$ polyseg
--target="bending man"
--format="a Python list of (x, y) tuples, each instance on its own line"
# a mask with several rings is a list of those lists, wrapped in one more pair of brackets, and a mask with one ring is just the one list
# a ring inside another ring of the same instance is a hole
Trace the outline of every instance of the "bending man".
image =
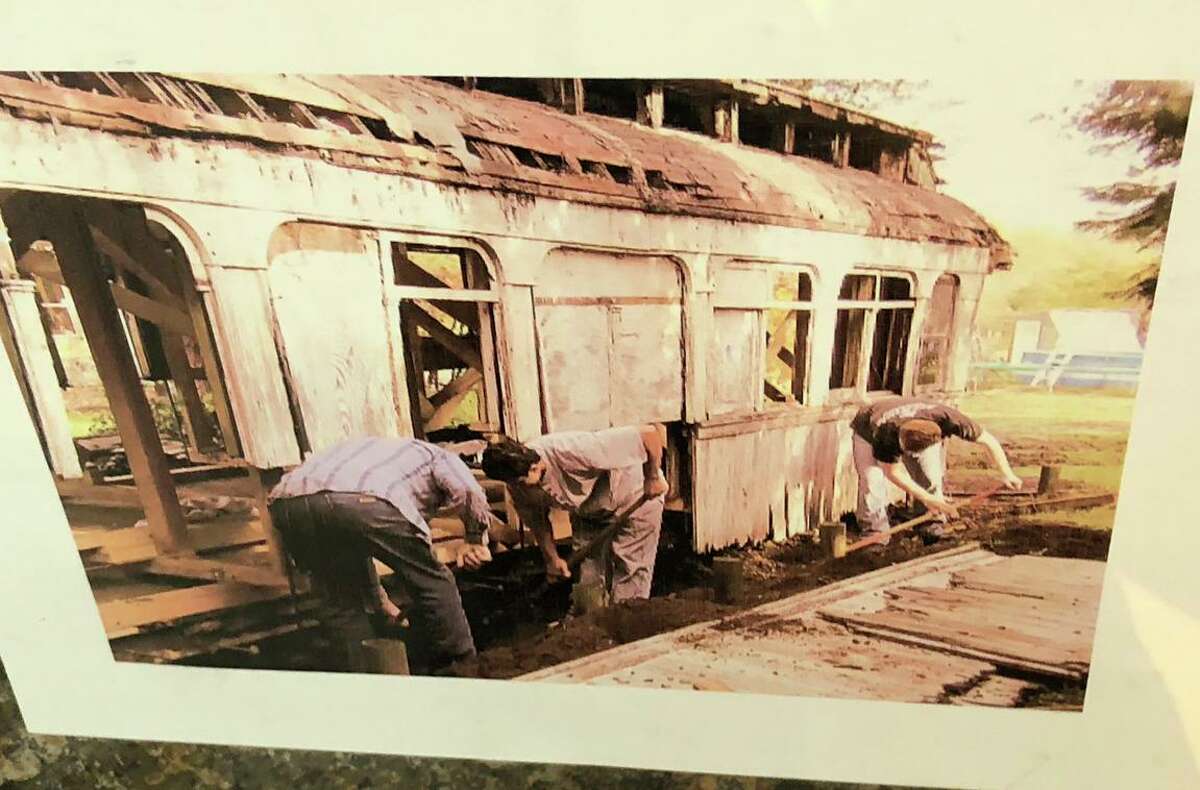
[(547, 574), (553, 580), (571, 576), (566, 562), (557, 554), (548, 512), (554, 507), (570, 512), (573, 542), (577, 549), (633, 507), (608, 544), (600, 546), (580, 567), (580, 585), (602, 587), (605, 600), (618, 601), (649, 597), (667, 487), (661, 468), (666, 429), (659, 424), (588, 432), (563, 432), (546, 435), (523, 444), (505, 438), (485, 451), (482, 466), (488, 477), (506, 482), (519, 516), (534, 532), (545, 559)]
[[(944, 518), (958, 516), (955, 507), (942, 495), (945, 468), (944, 441), (952, 436), (981, 444), (988, 449), (994, 464), (1010, 489), (1019, 489), (1023, 483), (1013, 472), (999, 440), (957, 409), (930, 401), (900, 397), (884, 399), (862, 407), (850, 423), (853, 433), (853, 455), (859, 481), (856, 517), (859, 529), (865, 538), (889, 529), (887, 508), (890, 501), (889, 481), (898, 487), (925, 509), (939, 513)], [(927, 537), (938, 538), (944, 532), (939, 525), (930, 525), (923, 530)]]
[(303, 464), (287, 473), (269, 494), (270, 513), (288, 554), (299, 569), (311, 573), (319, 590), (334, 608), (334, 615), (323, 624), (335, 640), (336, 669), (354, 670), (359, 642), (381, 631), (385, 622), (399, 613), (381, 586), (372, 559), (377, 559), (392, 569), (412, 604), (407, 614), (416, 633), (429, 642), (428, 671), (457, 671), (476, 651), (453, 573), (434, 556), (428, 519), (441, 510), (452, 509), (465, 521), (466, 544), (458, 557), (459, 566), (477, 568), (491, 559), (485, 531), (492, 518), (486, 496), (461, 458), (432, 444), (412, 439), (365, 438), (346, 441), (309, 457)]

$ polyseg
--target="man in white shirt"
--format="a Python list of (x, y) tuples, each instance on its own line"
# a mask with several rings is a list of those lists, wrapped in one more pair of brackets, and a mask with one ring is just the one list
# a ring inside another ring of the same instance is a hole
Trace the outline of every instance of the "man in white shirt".
[(482, 466), (487, 476), (507, 483), (519, 516), (533, 530), (545, 558), (547, 574), (552, 580), (570, 577), (568, 565), (557, 553), (549, 517), (552, 507), (564, 510), (571, 514), (573, 542), (580, 547), (619, 516), (624, 516), (611, 541), (597, 549), (580, 567), (580, 584), (602, 584), (606, 599), (616, 602), (649, 597), (667, 487), (661, 468), (666, 439), (664, 426), (656, 424), (588, 432), (565, 432), (549, 434), (522, 444), (506, 438), (485, 450)]

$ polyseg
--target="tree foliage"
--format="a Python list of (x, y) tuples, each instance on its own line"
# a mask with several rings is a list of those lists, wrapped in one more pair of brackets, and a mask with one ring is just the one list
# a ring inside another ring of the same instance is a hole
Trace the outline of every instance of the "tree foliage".
[[(1158, 81), (1116, 81), (1109, 84), (1071, 119), (1075, 126), (1098, 140), (1097, 151), (1111, 151), (1123, 146), (1133, 146), (1141, 157), (1142, 165), (1132, 169), (1127, 180), (1085, 188), (1084, 195), (1110, 208), (1106, 214), (1079, 223), (1081, 228), (1105, 234), (1115, 239), (1134, 241), (1143, 249), (1160, 253), (1165, 239), (1175, 191), (1174, 170), (1180, 161), (1192, 98), (1192, 87), (1189, 83)], [(1127, 294), (1152, 305), (1157, 284), (1159, 265), (1157, 259), (1134, 277)]]

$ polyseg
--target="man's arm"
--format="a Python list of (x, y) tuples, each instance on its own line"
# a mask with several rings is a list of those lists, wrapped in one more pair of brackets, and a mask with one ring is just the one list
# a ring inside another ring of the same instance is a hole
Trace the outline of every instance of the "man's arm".
[(912, 478), (902, 462), (880, 463), (887, 479), (924, 505), (931, 512), (936, 511), (945, 513), (952, 518), (957, 518), (957, 510), (952, 503), (940, 496), (934, 495), (917, 484)]
[(450, 453), (445, 453), (433, 461), (432, 468), (437, 484), (445, 496), (444, 506), (453, 510), (463, 519), (465, 528), (464, 543), (458, 553), (457, 566), (476, 570), (492, 559), (487, 543), (487, 528), (494, 518), (485, 493), (461, 458)]
[(548, 578), (569, 578), (570, 574), (565, 561), (559, 556), (553, 534), (553, 528), (549, 518), (549, 510), (546, 506), (532, 502), (518, 492), (511, 489), (514, 508), (523, 523), (530, 528), (542, 553)]
[(1019, 490), (1023, 485), (1023, 481), (1014, 473), (1004, 450), (998, 439), (987, 430), (983, 430), (976, 441), (987, 449), (992, 459), (994, 466), (1000, 471), (1004, 478), (1006, 486), (1013, 490)]
[(468, 544), (479, 545), (486, 545), (487, 528), (494, 518), (485, 493), (465, 463), (457, 456), (446, 454), (433, 464), (434, 473), (439, 487), (445, 495), (445, 507), (451, 509), (463, 519), (465, 526), (465, 539)]
[(666, 431), (665, 426), (658, 424), (648, 424), (642, 426), (640, 430), (641, 439), (646, 451), (647, 459), (643, 467), (645, 482), (645, 491), (648, 498), (666, 494), (669, 487), (661, 471), (662, 459), (666, 441)]

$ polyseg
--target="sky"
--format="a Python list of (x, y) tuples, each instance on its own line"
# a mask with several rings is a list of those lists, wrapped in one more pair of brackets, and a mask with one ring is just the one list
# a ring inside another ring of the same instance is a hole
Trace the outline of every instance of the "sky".
[(1084, 199), (1080, 188), (1105, 184), (1127, 177), (1130, 167), (1140, 162), (1137, 152), (1128, 147), (1116, 152), (1094, 152), (1095, 139), (1072, 129), (1064, 121), (1064, 108), (1077, 109), (1094, 97), (1103, 84), (1077, 82), (1070, 78), (1049, 78), (1039, 85), (1003, 78), (990, 84), (958, 83), (944, 78), (919, 89), (913, 99), (885, 100), (872, 110), (878, 116), (931, 132), (944, 147), (936, 167), (940, 177), (946, 181), (941, 190), (977, 210), (1003, 232), (1026, 229), (1069, 230), (1076, 221), (1094, 217), (1105, 206)]

